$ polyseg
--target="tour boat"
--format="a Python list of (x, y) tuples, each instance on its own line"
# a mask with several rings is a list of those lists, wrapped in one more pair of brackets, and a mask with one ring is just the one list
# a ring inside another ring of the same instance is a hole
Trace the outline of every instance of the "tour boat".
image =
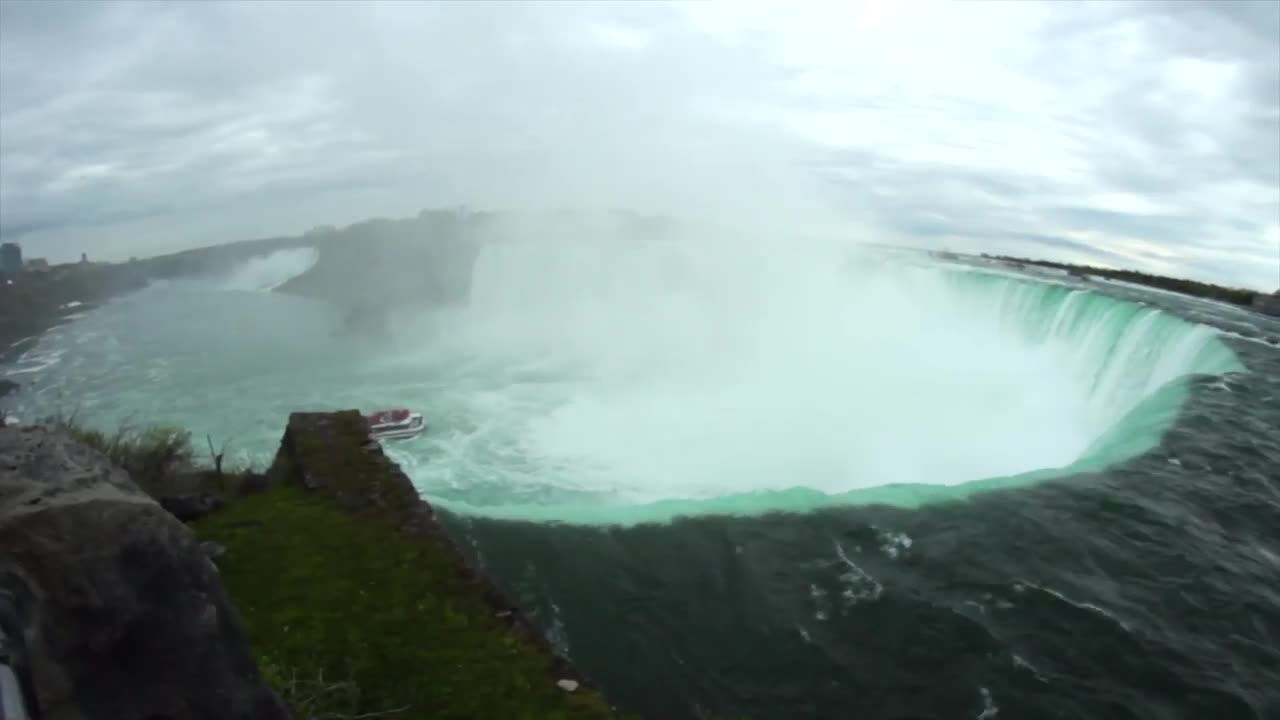
[(380, 439), (405, 439), (414, 437), (422, 433), (426, 428), (426, 424), (421, 413), (402, 408), (375, 411), (365, 416), (369, 425), (371, 438)]

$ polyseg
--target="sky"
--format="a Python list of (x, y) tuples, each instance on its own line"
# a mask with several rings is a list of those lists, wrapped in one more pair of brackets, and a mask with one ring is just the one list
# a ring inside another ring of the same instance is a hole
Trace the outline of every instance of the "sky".
[(28, 256), (116, 260), (229, 241), (299, 233), (317, 225), (410, 215), (425, 207), (589, 207), (737, 217), (829, 227), (862, 241), (1104, 264), (1270, 291), (1280, 287), (1280, 2), (1089, 2), (861, 0), (839, 2), (555, 3), (336, 2), (142, 3), (0, 1), (0, 240), (20, 242)]

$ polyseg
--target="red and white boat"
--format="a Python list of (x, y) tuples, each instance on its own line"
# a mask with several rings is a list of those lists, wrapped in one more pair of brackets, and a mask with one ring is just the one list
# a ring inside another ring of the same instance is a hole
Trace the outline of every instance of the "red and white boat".
[(422, 433), (426, 429), (426, 425), (423, 414), (402, 408), (397, 408), (376, 411), (365, 416), (369, 426), (371, 438), (380, 439), (405, 439), (414, 437)]

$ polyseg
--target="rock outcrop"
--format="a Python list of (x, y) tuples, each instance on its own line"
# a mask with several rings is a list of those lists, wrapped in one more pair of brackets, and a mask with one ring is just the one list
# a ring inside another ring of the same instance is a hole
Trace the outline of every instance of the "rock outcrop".
[(264, 683), (249, 648), (238, 615), (225, 594), (215, 567), (191, 530), (140, 490), (125, 472), (63, 430), (42, 426), (0, 428), (0, 595), (16, 599), (39, 716), (47, 720), (270, 720), (289, 717), (281, 699)]
[(10, 394), (17, 392), (20, 387), (18, 383), (7, 379), (0, 379), (0, 399)]
[(420, 497), (412, 482), (396, 462), (386, 455), (380, 443), (370, 438), (366, 420), (357, 409), (333, 412), (293, 412), (270, 472), (282, 482), (296, 483), (308, 491), (330, 498), (347, 513), (358, 516), (366, 523), (377, 523), (402, 534), (436, 539), (447, 547), (457, 574), (475, 588), (492, 616), (499, 618), (512, 635), (538, 648), (550, 661), (551, 669), (558, 681), (572, 681), (574, 689), (592, 687), (590, 681), (566, 658), (558, 654), (536, 624), (487, 576), (470, 565), (438, 519), (434, 508)]

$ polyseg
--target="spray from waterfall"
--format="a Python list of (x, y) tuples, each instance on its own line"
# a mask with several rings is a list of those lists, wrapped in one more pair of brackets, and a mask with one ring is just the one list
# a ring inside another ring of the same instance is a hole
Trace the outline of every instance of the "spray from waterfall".
[(1209, 330), (1145, 307), (1066, 287), (956, 269), (876, 260), (837, 240), (745, 232), (680, 232), (639, 242), (596, 231), (510, 240), (487, 246), (477, 262), (469, 307), (432, 316), (423, 357), (409, 353), (402, 362), (427, 362), (450, 376), (439, 400), (444, 430), (400, 455), (426, 496), (465, 513), (590, 522), (660, 519), (682, 512), (753, 512), (870, 500), (911, 504), (1125, 458), (1152, 446), (1177, 413), (1186, 377), (1242, 369), (1234, 354)]

